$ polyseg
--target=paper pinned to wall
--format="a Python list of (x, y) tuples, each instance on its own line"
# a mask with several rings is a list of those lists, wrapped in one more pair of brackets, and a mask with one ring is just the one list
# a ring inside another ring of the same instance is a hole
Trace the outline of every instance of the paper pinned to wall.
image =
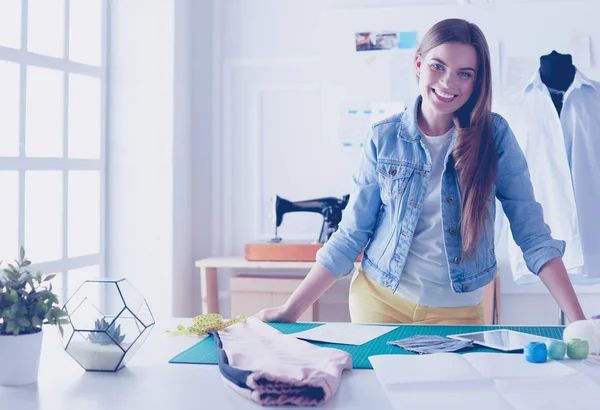
[(502, 81), (503, 86), (502, 93), (508, 103), (519, 97), (527, 83), (529, 82), (539, 67), (539, 59), (531, 57), (516, 57), (508, 56), (503, 60), (504, 72), (504, 77)]
[(338, 126), (338, 138), (344, 146), (349, 146), (358, 145), (363, 142), (367, 135), (369, 128), (371, 125), (371, 118), (370, 120), (371, 111), (367, 104), (363, 103), (353, 104), (349, 102), (345, 102), (340, 104), (338, 113), (339, 117)]
[(418, 47), (418, 33), (415, 31), (408, 31), (404, 32), (398, 32), (398, 49), (414, 49)]
[(402, 112), (405, 108), (405, 103), (398, 101), (394, 101), (392, 102), (376, 102), (371, 104), (371, 123), (375, 123), (385, 119), (397, 113)]
[(403, 102), (381, 102), (345, 101), (339, 104), (338, 114), (339, 118), (338, 125), (338, 138), (343, 146), (351, 147), (352, 146), (360, 146), (364, 141), (372, 124), (382, 120), (404, 110), (405, 106)]
[(587, 68), (591, 67), (591, 39), (589, 35), (574, 35), (566, 41), (564, 45), (556, 50), (564, 54), (572, 54), (573, 64), (579, 68)]
[(415, 98), (418, 93), (418, 85), (415, 72), (414, 63), (414, 54), (406, 52), (402, 52), (400, 53), (394, 53), (390, 59), (390, 87), (391, 99), (395, 101), (402, 101), (407, 102)]

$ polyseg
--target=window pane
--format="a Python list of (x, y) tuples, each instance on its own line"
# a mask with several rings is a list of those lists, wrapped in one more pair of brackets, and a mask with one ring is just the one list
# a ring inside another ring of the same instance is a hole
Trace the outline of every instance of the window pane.
[(0, 136), (0, 156), (19, 156), (19, 124), (20, 90), (20, 67), (18, 64), (6, 61), (0, 61)]
[(102, 30), (102, 0), (70, 0), (70, 24), (69, 47), (69, 58), (74, 61), (97, 66), (101, 66), (101, 56), (102, 44), (101, 40)]
[(76, 74), (71, 74), (69, 81), (69, 95), (68, 134), (69, 138), (68, 149), (69, 157), (74, 158), (85, 158), (96, 159), (100, 158), (101, 113), (101, 81), (97, 78)]
[(68, 188), (68, 256), (73, 257), (90, 254), (100, 253), (100, 222), (101, 206), (100, 195), (101, 191), (100, 186), (100, 171), (69, 171)]
[(28, 0), (28, 23), (27, 46), (28, 51), (49, 56), (60, 58), (64, 57), (64, 53), (65, 9), (64, 0)]
[[(49, 280), (52, 285), (52, 292), (58, 296), (59, 302), (59, 306), (62, 307), (66, 301), (66, 294), (65, 289), (63, 285), (63, 273), (42, 272), (42, 276), (45, 277), (51, 274), (57, 275), (53, 279)], [(45, 287), (48, 284), (44, 284)]]
[(63, 73), (55, 70), (31, 66), (27, 68), (26, 115), (26, 155), (30, 157), (62, 157), (63, 141)]
[(0, 46), (15, 48), (21, 48), (21, 0), (0, 0)]
[[(67, 271), (67, 297), (70, 298), (77, 290), (84, 281), (90, 279), (95, 279), (99, 278), (100, 270), (98, 265), (94, 265)], [(86, 295), (95, 306), (99, 308), (101, 307), (100, 300), (100, 291), (101, 287), (96, 285), (86, 287), (86, 291), (94, 293)]]
[(19, 210), (18, 171), (0, 171), (0, 192), (3, 199), (0, 202), (0, 261), (8, 262), (12, 263), (16, 259), (18, 259), (18, 214)]
[(25, 247), (31, 261), (35, 263), (62, 259), (62, 235), (63, 219), (62, 198), (63, 194), (62, 171), (26, 171), (25, 176)]

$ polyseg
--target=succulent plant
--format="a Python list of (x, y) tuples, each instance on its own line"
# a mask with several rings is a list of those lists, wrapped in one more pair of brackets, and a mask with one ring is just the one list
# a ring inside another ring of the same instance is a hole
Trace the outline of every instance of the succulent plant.
[(103, 345), (108, 345), (116, 343), (119, 344), (125, 339), (125, 335), (121, 335), (120, 325), (113, 327), (109, 329), (110, 324), (103, 318), (95, 320), (95, 325), (94, 332), (90, 332), (89, 340), (93, 343)]

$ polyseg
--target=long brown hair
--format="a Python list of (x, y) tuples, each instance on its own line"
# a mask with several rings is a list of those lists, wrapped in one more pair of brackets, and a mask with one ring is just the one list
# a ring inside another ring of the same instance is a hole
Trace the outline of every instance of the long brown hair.
[(444, 43), (459, 43), (473, 46), (477, 56), (477, 71), (474, 89), (470, 98), (454, 115), (454, 123), (458, 132), (457, 142), (452, 152), (452, 157), (461, 188), (462, 212), (460, 227), (463, 254), (467, 257), (477, 255), (479, 239), (485, 232), (486, 220), (491, 218), (490, 207), (488, 201), (497, 172), (498, 160), (492, 134), (491, 113), (491, 104), (492, 98), (490, 57), (488, 45), (484, 35), (477, 25), (461, 19), (446, 19), (435, 24), (424, 36), (416, 53), (422, 58), (432, 49)]

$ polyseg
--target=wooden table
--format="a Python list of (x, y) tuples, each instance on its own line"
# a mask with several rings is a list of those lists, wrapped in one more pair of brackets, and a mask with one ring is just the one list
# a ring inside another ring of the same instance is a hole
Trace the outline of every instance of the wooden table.
[[(281, 271), (295, 269), (303, 269), (310, 270), (315, 262), (309, 261), (310, 262), (300, 261), (295, 262), (289, 261), (249, 261), (242, 257), (215, 257), (196, 261), (195, 266), (200, 269), (200, 273), (202, 313), (219, 313), (218, 288), (217, 274), (219, 268), (240, 269), (275, 269)], [(500, 293), (499, 270), (493, 282), (486, 286), (484, 295), (485, 315), (485, 320), (487, 324), (496, 324), (500, 323)], [(359, 265), (359, 262), (355, 262), (355, 267)]]

